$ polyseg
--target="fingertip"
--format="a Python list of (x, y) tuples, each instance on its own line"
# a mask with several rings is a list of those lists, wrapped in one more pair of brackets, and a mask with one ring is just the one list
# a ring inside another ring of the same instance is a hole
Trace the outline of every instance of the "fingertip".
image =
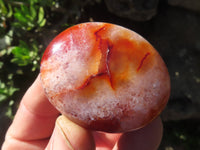
[(125, 150), (123, 149), (129, 150), (133, 150), (131, 149), (138, 150), (157, 150), (160, 144), (162, 138), (163, 130), (163, 126), (160, 117), (151, 122), (151, 123), (143, 128), (140, 129), (135, 131), (125, 133), (121, 136), (119, 140), (116, 144), (114, 148), (114, 150)]
[(56, 118), (58, 117), (59, 113), (50, 103), (45, 95), (45, 94), (40, 81), (40, 76), (38, 76), (36, 80), (34, 82), (29, 88), (26, 92), (21, 101), (18, 109), (14, 119), (12, 123), (7, 132), (7, 135), (11, 135), (16, 138), (24, 141), (31, 140), (37, 140), (47, 138), (49, 138), (54, 128)]

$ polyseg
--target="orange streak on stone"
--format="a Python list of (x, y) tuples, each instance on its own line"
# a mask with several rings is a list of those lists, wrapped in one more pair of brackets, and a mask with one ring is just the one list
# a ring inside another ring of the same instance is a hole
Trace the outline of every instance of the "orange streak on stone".
[[(77, 89), (82, 89), (86, 87), (90, 82), (90, 80), (99, 76), (105, 75), (108, 76), (111, 87), (112, 87), (110, 71), (108, 63), (109, 59), (109, 55), (110, 51), (112, 48), (111, 44), (109, 40), (110, 39), (106, 39), (102, 38), (102, 34), (105, 34), (100, 32), (106, 32), (107, 28), (107, 26), (105, 26), (101, 27), (101, 28), (94, 32), (94, 35), (96, 39), (96, 43), (93, 50), (91, 54), (91, 58), (94, 58), (100, 51), (100, 54), (99, 54), (101, 58), (100, 57), (100, 62), (97, 64), (99, 64), (98, 68), (98, 72), (95, 73), (86, 78), (82, 85), (76, 88)], [(90, 64), (88, 65), (92, 65), (94, 64)], [(97, 59), (96, 61), (98, 61)], [(107, 78), (106, 76), (105, 78)]]
[(150, 54), (151, 53), (147, 52), (140, 62), (140, 64), (137, 69), (137, 72), (140, 70), (145, 60)]
[[(126, 38), (130, 35), (126, 35), (126, 33), (123, 33), (123, 36), (120, 36), (114, 41), (108, 38), (109, 33), (109, 29), (113, 26), (105, 25), (98, 28), (93, 29), (92, 26), (89, 29), (93, 35), (90, 37), (94, 37), (94, 41), (90, 41), (95, 43), (90, 55), (90, 61), (88, 61), (88, 67), (89, 75), (85, 77), (85, 80), (78, 87), (74, 88), (78, 90), (80, 89), (83, 90), (89, 84), (90, 84), (92, 79), (101, 76), (106, 80), (113, 90), (114, 90), (124, 82), (128, 82), (134, 71), (132, 70), (135, 70), (135, 72), (139, 72), (142, 67), (142, 71), (151, 66), (148, 63), (152, 61), (152, 58), (151, 58), (147, 60), (147, 58), (150, 54), (152, 47), (148, 47), (149, 43), (145, 42), (139, 43), (136, 41), (130, 40)], [(103, 80), (102, 77), (101, 80)]]

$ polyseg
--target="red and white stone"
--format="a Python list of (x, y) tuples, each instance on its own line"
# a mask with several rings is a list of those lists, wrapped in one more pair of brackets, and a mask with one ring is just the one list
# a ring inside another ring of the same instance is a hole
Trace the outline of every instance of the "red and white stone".
[(110, 132), (124, 132), (137, 129), (142, 127), (149, 123), (159, 115), (164, 108), (168, 100), (170, 92), (170, 80), (167, 68), (161, 57), (151, 44), (138, 34), (130, 30), (120, 26), (106, 23), (93, 22), (76, 25), (60, 33), (48, 46), (43, 56), (41, 63), (41, 78), (46, 94), (50, 101), (60, 112), (71, 120), (84, 127), (95, 130)]

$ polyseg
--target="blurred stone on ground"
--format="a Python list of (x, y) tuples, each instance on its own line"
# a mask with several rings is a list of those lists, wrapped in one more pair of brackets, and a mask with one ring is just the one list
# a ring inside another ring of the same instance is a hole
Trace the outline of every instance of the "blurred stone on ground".
[(105, 0), (106, 5), (109, 11), (114, 14), (120, 17), (126, 18), (137, 21), (145, 21), (149, 20), (154, 16), (156, 15), (157, 9), (158, 4), (159, 0), (116, 0)]
[(200, 0), (168, 0), (168, 3), (173, 6), (177, 6), (185, 8), (190, 10), (195, 11), (200, 13)]
[(162, 114), (162, 118), (166, 121), (173, 120), (196, 119), (200, 119), (200, 16), (190, 11), (184, 9), (173, 7), (169, 7), (165, 10), (160, 11), (149, 25), (148, 29), (144, 30), (147, 32), (147, 36), (144, 35), (155, 47), (159, 52), (164, 59), (168, 67), (171, 79), (171, 96), (168, 104), (165, 110)]

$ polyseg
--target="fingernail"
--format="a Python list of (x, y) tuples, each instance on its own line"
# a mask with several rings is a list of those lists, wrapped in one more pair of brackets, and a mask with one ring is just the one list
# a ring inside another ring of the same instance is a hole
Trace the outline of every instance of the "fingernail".
[(63, 124), (63, 119), (59, 117), (56, 122), (55, 128), (53, 133), (52, 138), (50, 141), (50, 145), (49, 149), (52, 150), (74, 150), (74, 149), (71, 144), (65, 132), (64, 133)]
[[(64, 116), (63, 117), (62, 115), (57, 118), (55, 127), (54, 131), (54, 137), (52, 143), (53, 150), (76, 150), (74, 149), (83, 150), (94, 150), (95, 148), (95, 142), (91, 132), (76, 124), (71, 121)], [(65, 147), (64, 149), (62, 148)]]

